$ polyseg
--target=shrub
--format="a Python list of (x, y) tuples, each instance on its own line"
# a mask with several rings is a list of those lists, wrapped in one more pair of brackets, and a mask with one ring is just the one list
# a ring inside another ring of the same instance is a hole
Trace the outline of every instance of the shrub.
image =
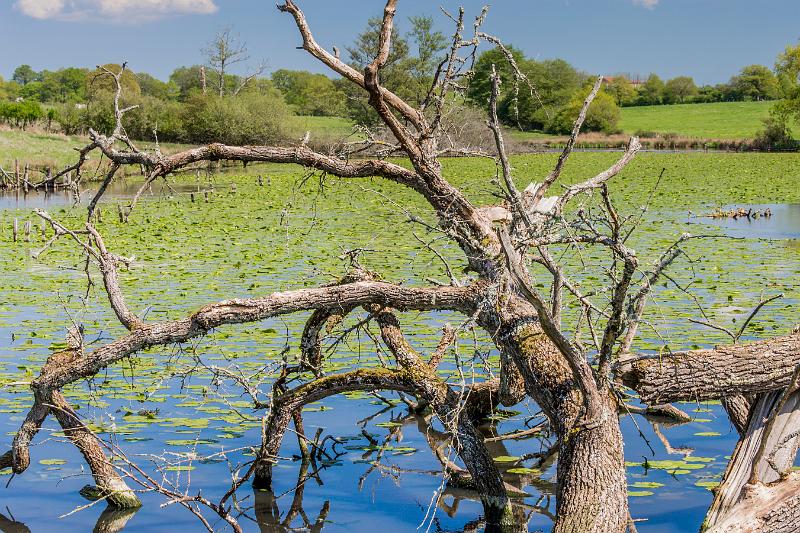
[(794, 140), (785, 119), (776, 115), (774, 115), (764, 120), (764, 129), (757, 133), (752, 145), (758, 150), (769, 151), (782, 151), (795, 150), (800, 148), (798, 141)]
[(4, 122), (12, 126), (24, 129), (29, 125), (44, 117), (45, 113), (43, 109), (39, 103), (35, 101), (24, 101), (22, 102), (10, 102), (0, 103), (0, 121)]
[[(615, 133), (620, 116), (620, 110), (613, 97), (601, 90), (590, 105), (581, 131), (601, 131), (607, 133)], [(579, 114), (585, 100), (591, 89), (588, 87), (574, 94), (570, 101), (554, 118), (547, 128), (550, 133), (567, 134), (571, 132), (574, 122)]]
[(209, 143), (216, 142), (239, 145), (268, 143), (280, 140), (283, 135), (283, 126), (289, 116), (289, 109), (283, 100), (268, 94), (248, 93), (233, 97), (221, 97), (214, 95), (195, 94), (188, 99), (182, 110), (184, 141), (192, 143)]

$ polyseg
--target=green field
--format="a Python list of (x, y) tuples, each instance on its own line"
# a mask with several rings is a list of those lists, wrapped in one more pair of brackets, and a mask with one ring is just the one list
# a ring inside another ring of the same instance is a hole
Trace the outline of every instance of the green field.
[(633, 134), (639, 131), (651, 131), (661, 133), (671, 133), (687, 137), (697, 137), (711, 139), (740, 139), (753, 138), (762, 127), (762, 120), (768, 116), (774, 102), (722, 102), (702, 104), (685, 104), (633, 107), (623, 108), (619, 127), (627, 134)]
[(347, 118), (337, 117), (313, 116), (294, 116), (291, 120), (287, 128), (293, 136), (301, 137), (309, 130), (312, 134), (312, 142), (316, 136), (317, 140), (324, 139), (340, 139), (349, 135), (353, 130), (353, 122)]
[[(15, 130), (0, 130), (0, 166), (8, 172), (13, 166), (14, 158), (21, 162), (39, 166), (61, 167), (74, 163), (76, 155), (75, 148), (83, 146), (89, 142), (86, 137)], [(299, 141), (307, 131), (312, 131), (311, 142), (324, 143), (345, 138), (353, 132), (353, 123), (349, 119), (333, 117), (296, 116), (286, 126), (286, 134), (290, 141)], [(161, 148), (166, 153), (175, 152), (186, 145), (162, 143)], [(140, 148), (152, 148), (152, 142), (139, 142)]]
[[(722, 102), (702, 104), (683, 104), (633, 107), (621, 108), (621, 116), (618, 126), (623, 133), (630, 135), (645, 131), (663, 134), (672, 134), (682, 137), (728, 140), (737, 139), (752, 139), (763, 126), (762, 119), (767, 118), (774, 102)], [(511, 130), (510, 136), (515, 140), (523, 142), (547, 139), (555, 136), (538, 132), (523, 132)], [(795, 134), (800, 133), (800, 128), (794, 125)]]

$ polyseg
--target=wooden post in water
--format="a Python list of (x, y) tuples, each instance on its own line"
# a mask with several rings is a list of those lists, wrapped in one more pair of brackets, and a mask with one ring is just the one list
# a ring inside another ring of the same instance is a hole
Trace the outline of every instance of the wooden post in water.
[(13, 230), (12, 228), (13, 236), (13, 242), (17, 242), (18, 236), (18, 219), (15, 217), (13, 221)]
[(26, 243), (31, 241), (31, 234), (32, 224), (30, 220), (25, 221), (24, 230), (26, 239)]
[(260, 175), (258, 175), (257, 180), (257, 182), (259, 186), (263, 186), (263, 177)]
[(45, 219), (40, 219), (40, 229), (42, 237), (45, 238), (46, 236), (46, 224), (44, 220)]
[(15, 177), (15, 186), (18, 190), (19, 187), (20, 177), (19, 160), (15, 158), (14, 165), (15, 163), (15, 169), (14, 173)]
[(23, 180), (24, 178), (24, 193), (27, 194), (28, 192), (28, 187), (29, 169), (29, 165), (27, 162), (25, 165)]
[(118, 214), (120, 223), (124, 223), (124, 217), (123, 210), (121, 204), (117, 204), (118, 210)]

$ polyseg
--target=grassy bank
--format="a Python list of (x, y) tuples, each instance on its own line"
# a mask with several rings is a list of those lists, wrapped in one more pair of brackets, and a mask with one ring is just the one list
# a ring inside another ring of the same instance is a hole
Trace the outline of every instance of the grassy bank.
[(762, 121), (769, 115), (773, 102), (721, 102), (702, 104), (686, 104), (634, 107), (623, 108), (619, 126), (626, 134), (632, 134), (638, 131), (650, 131), (663, 134), (670, 133), (688, 137), (698, 137), (708, 139), (751, 139), (763, 127)]
[[(649, 132), (674, 139), (697, 139), (726, 141), (752, 139), (763, 126), (762, 122), (768, 115), (774, 102), (721, 102), (702, 104), (685, 104), (631, 107), (622, 108), (620, 121), (618, 127), (626, 136), (643, 132)], [(545, 139), (558, 139), (558, 137), (537, 132), (520, 132), (516, 131), (512, 133), (514, 139), (523, 142), (536, 142)], [(793, 123), (795, 134), (800, 133), (800, 129)]]

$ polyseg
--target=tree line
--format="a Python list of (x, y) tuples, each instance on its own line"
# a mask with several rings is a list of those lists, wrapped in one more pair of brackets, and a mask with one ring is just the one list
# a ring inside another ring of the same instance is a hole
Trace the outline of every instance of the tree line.
[[(275, 142), (287, 137), (287, 123), (292, 115), (345, 117), (369, 127), (379, 122), (363, 91), (343, 79), (304, 71), (280, 69), (265, 77), (261, 66), (248, 73), (233, 73), (231, 69), (249, 60), (246, 46), (228, 28), (218, 33), (203, 51), (207, 64), (178, 67), (165, 82), (145, 72), (126, 70), (122, 78), (124, 105), (139, 107), (126, 116), (126, 129), (132, 138), (189, 143), (221, 142), (239, 144)], [(524, 130), (566, 135), (591, 88), (593, 76), (579, 70), (562, 59), (533, 60), (511, 44), (480, 53), (465, 80), (467, 105), (482, 109), (490, 96), (492, 68), (496, 68), (502, 82), (498, 105), (499, 117), (506, 125)], [(762, 65), (747, 65), (727, 83), (698, 87), (690, 76), (681, 76), (665, 81), (653, 73), (643, 81), (633, 81), (624, 75), (608, 77), (588, 111), (583, 130), (616, 133), (621, 107), (683, 103), (774, 100), (780, 102), (765, 128), (765, 135), (791, 137), (787, 119), (798, 110), (798, 82), (794, 62), (798, 47), (789, 47), (778, 59), (774, 70)], [(113, 102), (114, 87), (109, 73), (119, 72), (123, 66), (112, 64), (92, 69), (70, 67), (54, 71), (36, 71), (27, 64), (18, 67), (9, 81), (0, 80), (0, 122), (23, 129), (37, 122), (71, 135), (85, 133), (90, 127), (107, 134), (114, 125)], [(395, 27), (391, 52), (382, 73), (382, 84), (414, 105), (423, 107), (449, 41), (445, 35), (434, 29), (432, 18), (409, 17), (409, 31), (402, 35)], [(380, 19), (374, 17), (346, 50), (349, 64), (360, 71), (371, 61), (379, 42)]]

